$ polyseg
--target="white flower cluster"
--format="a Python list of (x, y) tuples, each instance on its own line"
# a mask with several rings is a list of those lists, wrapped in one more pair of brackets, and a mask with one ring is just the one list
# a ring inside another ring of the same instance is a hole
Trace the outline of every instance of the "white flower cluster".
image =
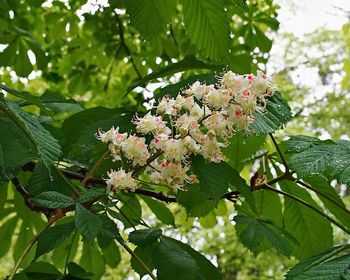
[(127, 190), (134, 191), (138, 186), (137, 178), (139, 170), (145, 172), (153, 184), (168, 185), (175, 193), (178, 189), (183, 189), (185, 185), (198, 182), (196, 175), (190, 174), (190, 155), (201, 155), (206, 160), (212, 162), (219, 162), (225, 159), (221, 148), (228, 144), (230, 137), (237, 131), (247, 130), (254, 117), (254, 112), (258, 110), (263, 111), (267, 102), (266, 98), (272, 95), (275, 89), (268, 78), (260, 71), (255, 75), (237, 75), (230, 71), (219, 78), (218, 85), (208, 85), (196, 82), (174, 98), (167, 96), (163, 97), (155, 109), (155, 114), (149, 113), (142, 117), (136, 115), (132, 122), (136, 125), (136, 131), (140, 136), (119, 132), (119, 128), (112, 128), (106, 132), (100, 131), (96, 134), (98, 139), (107, 144), (114, 161), (125, 159), (131, 164), (131, 171), (127, 172), (123, 169), (109, 171), (106, 182), (110, 190)]

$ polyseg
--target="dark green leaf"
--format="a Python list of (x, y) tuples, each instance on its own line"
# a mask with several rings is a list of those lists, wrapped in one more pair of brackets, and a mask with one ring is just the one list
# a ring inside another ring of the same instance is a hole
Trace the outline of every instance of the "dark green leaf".
[(72, 233), (75, 227), (75, 226), (73, 222), (69, 222), (64, 224), (58, 225), (48, 229), (41, 234), (38, 240), (38, 243), (36, 251), (35, 258), (37, 258), (42, 255), (51, 251), (57, 247), (67, 239)]
[(105, 216), (101, 216), (101, 214), (99, 217), (101, 221), (101, 229), (99, 233), (100, 236), (104, 238), (111, 239), (116, 239), (119, 243), (123, 244), (124, 242), (120, 234), (117, 226), (114, 221)]
[(350, 229), (350, 221), (348, 217), (349, 211), (341, 198), (334, 188), (328, 183), (326, 179), (320, 176), (310, 178), (303, 180), (308, 183), (317, 191), (317, 195), (319, 199), (323, 202), (324, 206), (335, 216), (335, 218), (348, 228)]
[(79, 263), (82, 268), (86, 270), (86, 271), (94, 274), (94, 276), (88, 279), (94, 280), (102, 279), (101, 278), (105, 271), (105, 263), (103, 257), (101, 253), (98, 249), (95, 243), (85, 242), (84, 242), (80, 261)]
[(159, 239), (159, 238), (162, 234), (162, 231), (159, 229), (154, 229), (150, 228), (152, 229), (147, 229), (137, 230), (130, 233), (129, 237), (129, 241), (135, 244), (136, 245), (143, 246), (155, 241)]
[(16, 62), (15, 60), (14, 68), (18, 76), (25, 77), (26, 77), (32, 72), (33, 68), (33, 67), (30, 61), (27, 53), (28, 49), (25, 46), (23, 42), (20, 42), (19, 44), (18, 53), (16, 57)]
[[(330, 260), (339, 253), (349, 249), (350, 245), (340, 245), (342, 246), (337, 246), (326, 250), (316, 255), (309, 258), (293, 267), (286, 275), (286, 280), (301, 279), (314, 279), (312, 278), (305, 278), (306, 276), (311, 277), (317, 276), (322, 278), (314, 278), (317, 279), (344, 279), (342, 278), (333, 278), (332, 273), (337, 271), (340, 273), (344, 272), (338, 268), (334, 267), (331, 271), (324, 271), (323, 269), (328, 267), (327, 263)], [(337, 260), (334, 264), (337, 267)], [(311, 271), (311, 276), (310, 274)]]
[(212, 200), (208, 199), (207, 195), (201, 191), (198, 185), (189, 185), (187, 191), (178, 191), (176, 197), (179, 204), (185, 207), (186, 211), (189, 216), (196, 217), (202, 217), (206, 215), (217, 206), (218, 200)]
[(35, 204), (44, 207), (55, 209), (59, 208), (63, 208), (71, 206), (75, 204), (75, 200), (70, 197), (58, 192), (52, 191), (46, 191), (48, 192), (43, 192), (35, 196), (32, 200)]
[(51, 175), (49, 172), (42, 162), (43, 161), (38, 161), (35, 165), (33, 172), (26, 187), (27, 190), (34, 196), (46, 191), (53, 191), (62, 193), (68, 196), (71, 192), (71, 187), (62, 173), (54, 166), (51, 169)]
[(121, 259), (121, 257), (119, 249), (115, 242), (111, 242), (111, 244), (107, 247), (103, 249), (102, 248), (102, 252), (105, 262), (109, 267), (114, 268), (120, 263)]
[(45, 129), (43, 127), (35, 117), (20, 109), (15, 103), (8, 101), (2, 96), (0, 94), (0, 109), (6, 113), (16, 124), (23, 132), (29, 140), (33, 143), (36, 148), (38, 154), (45, 166), (49, 169), (56, 159), (57, 160), (61, 153), (60, 146), (57, 140)]
[[(243, 244), (256, 254), (265, 249), (269, 249), (270, 246), (274, 247), (277, 251), (287, 256), (291, 255), (293, 249), (293, 245), (295, 245), (295, 239), (289, 235), (286, 231), (278, 227), (272, 223), (268, 220), (257, 217), (251, 217), (242, 215), (238, 215), (233, 219), (236, 223), (236, 229)], [(266, 247), (267, 243), (270, 245)]]
[(84, 203), (92, 201), (94, 201), (99, 198), (106, 195), (106, 190), (101, 188), (97, 189), (98, 188), (91, 188), (86, 192), (81, 195), (78, 200), (78, 202), (83, 204)]
[[(237, 180), (241, 180), (241, 178), (237, 172), (233, 169), (225, 162), (215, 163), (206, 163), (204, 159), (199, 156), (191, 158), (192, 166), (193, 173), (197, 175), (199, 182), (199, 187), (202, 192), (207, 195), (208, 199), (220, 199), (226, 193), (230, 186), (234, 186)], [(190, 188), (194, 186), (189, 186)]]
[(265, 136), (251, 136), (245, 135), (241, 132), (238, 132), (232, 137), (228, 146), (223, 149), (225, 156), (227, 156), (229, 165), (238, 171), (241, 171), (244, 165), (245, 165), (245, 161), (251, 158), (258, 152), (260, 148), (263, 144), (265, 140)]
[(129, 0), (125, 2), (130, 19), (131, 23), (139, 30), (142, 35), (149, 38), (158, 36), (165, 28), (167, 23), (171, 22), (171, 18), (175, 11), (176, 0), (153, 0), (145, 1), (133, 0)]
[(90, 240), (94, 239), (101, 230), (102, 226), (102, 223), (99, 217), (88, 210), (82, 205), (78, 203), (76, 203), (75, 219), (75, 223), (76, 227), (81, 234), (89, 240)]
[[(284, 211), (284, 219), (285, 229), (297, 239), (300, 245), (299, 247), (295, 247), (294, 255), (300, 259), (304, 259), (331, 246), (333, 238), (332, 228), (328, 220), (311, 209), (292, 199), (285, 196)], [(281, 189), (301, 199), (316, 208), (320, 208), (311, 197), (309, 193), (294, 183), (290, 182), (280, 182)]]
[(92, 279), (90, 278), (94, 275), (93, 274), (88, 272), (81, 267), (75, 263), (73, 262), (71, 262), (67, 264), (67, 268), (69, 273), (69, 276), (71, 276), (75, 277), (79, 279)]
[(224, 9), (223, 1), (213, 0), (202, 1), (198, 0), (182, 0), (185, 26), (186, 26), (186, 32), (192, 43), (205, 55), (210, 58), (218, 60), (223, 58), (228, 55), (230, 38), (230, 28), (228, 18)]
[(170, 210), (166, 207), (164, 203), (161, 202), (146, 196), (141, 196), (148, 206), (156, 216), (159, 220), (165, 224), (171, 225), (175, 226), (175, 223), (174, 216)]
[(0, 239), (2, 242), (2, 246), (0, 246), (0, 258), (1, 258), (6, 254), (7, 254), (11, 246), (12, 237), (14, 234), (15, 229), (18, 221), (18, 218), (16, 217), (12, 217), (3, 224), (2, 225), (0, 228)]
[(187, 252), (196, 262), (201, 272), (201, 275), (202, 279), (211, 280), (218, 280), (222, 279), (222, 277), (220, 273), (216, 267), (205, 257), (198, 252), (196, 251), (188, 245), (181, 242), (177, 240), (167, 237), (161, 237), (173, 243), (180, 248)]
[(193, 280), (202, 279), (200, 269), (196, 262), (189, 253), (169, 240), (168, 238), (161, 238), (161, 239), (154, 253), (153, 258), (155, 266), (157, 269), (157, 279), (162, 280), (164, 279), (169, 280)]

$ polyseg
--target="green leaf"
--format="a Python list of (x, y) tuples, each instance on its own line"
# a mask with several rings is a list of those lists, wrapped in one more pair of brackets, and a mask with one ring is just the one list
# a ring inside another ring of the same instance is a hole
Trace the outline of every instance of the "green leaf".
[(26, 189), (34, 196), (46, 191), (53, 191), (62, 193), (68, 196), (71, 192), (71, 187), (64, 176), (56, 167), (57, 166), (52, 166), (51, 171), (51, 175), (45, 166), (42, 161), (38, 161), (35, 165), (34, 169), (28, 183), (27, 184)]
[(159, 239), (159, 238), (162, 234), (162, 231), (159, 229), (154, 229), (150, 228), (152, 229), (147, 229), (137, 230), (130, 233), (129, 237), (129, 241), (135, 244), (136, 245), (143, 246), (153, 242)]
[(1, 225), (0, 230), (0, 239), (3, 243), (2, 242), (2, 246), (0, 246), (0, 258), (7, 254), (11, 246), (12, 240), (13, 235), (18, 221), (18, 217), (15, 216), (6, 221), (5, 223)]
[(142, 210), (140, 203), (138, 199), (135, 195), (131, 194), (130, 195), (122, 194), (121, 193), (117, 195), (121, 202), (123, 202), (123, 206), (120, 208), (120, 212), (118, 216), (118, 219), (123, 222), (125, 228), (130, 228), (135, 226), (139, 224), (141, 220)]
[[(66, 264), (66, 260), (67, 261), (69, 262), (74, 260), (79, 248), (80, 248), (79, 243), (81, 239), (81, 235), (75, 232), (72, 237), (67, 239), (53, 251), (52, 252), (52, 257), (51, 255), (52, 262), (56, 267), (60, 268), (64, 268)], [(67, 260), (67, 257), (69, 253), (69, 259)]]
[(288, 234), (284, 229), (278, 227), (269, 221), (269, 220), (258, 217), (251, 217), (244, 215), (240, 215), (235, 216), (234, 220), (236, 223), (236, 229), (240, 239), (244, 245), (248, 247), (250, 250), (256, 254), (263, 250), (268, 249), (272, 246), (279, 252), (287, 256), (291, 255), (293, 248), (294, 243), (295, 245), (295, 239)]
[(176, 0), (150, 0), (146, 1), (134, 0), (129, 0), (125, 2), (128, 15), (129, 13), (131, 24), (133, 25), (139, 30), (142, 35), (148, 38), (152, 38), (158, 36), (165, 28), (167, 23), (171, 22), (171, 18), (175, 12)]
[[(16, 263), (19, 260), (23, 252), (28, 245), (32, 239), (34, 235), (32, 228), (32, 225), (26, 221), (23, 221), (21, 225), (20, 230), (15, 243), (12, 250), (13, 250), (13, 259)], [(33, 247), (24, 258), (21, 263), (20, 268), (24, 268), (30, 265), (32, 262), (34, 258), (35, 252), (35, 243)]]
[(48, 229), (41, 234), (38, 240), (38, 243), (35, 256), (35, 259), (42, 255), (51, 251), (55, 249), (56, 248), (68, 238), (72, 233), (75, 228), (75, 226), (73, 222), (68, 222), (70, 223), (61, 224)]
[(88, 210), (82, 205), (78, 203), (76, 203), (75, 219), (75, 223), (76, 227), (81, 234), (89, 240), (93, 240), (98, 234), (100, 231), (102, 227), (102, 223), (99, 217)]
[(17, 46), (17, 41), (16, 41), (11, 44), (8, 45), (0, 54), (0, 65), (3, 66), (13, 66), (14, 63), (16, 58)]
[(303, 136), (292, 137), (292, 138), (286, 142), (288, 146), (287, 151), (295, 153), (289, 159), (290, 167), (297, 173), (298, 177), (303, 178), (314, 176), (322, 173), (327, 170), (329, 170), (330, 176), (339, 180), (341, 183), (350, 184), (350, 141), (342, 140), (337, 143), (330, 140), (322, 141), (316, 138), (312, 138)]
[(206, 215), (217, 206), (219, 200), (212, 200), (208, 199), (207, 195), (200, 190), (199, 185), (189, 185), (187, 191), (178, 191), (176, 197), (177, 201), (185, 208), (188, 215), (194, 217), (201, 217)]
[(58, 271), (56, 267), (51, 264), (47, 262), (39, 261), (41, 262), (35, 262), (25, 269), (22, 273), (24, 272), (28, 278), (25, 278), (30, 280), (39, 279), (58, 279), (62, 277), (60, 272)]
[(85, 203), (93, 201), (97, 201), (95, 200), (98, 199), (106, 195), (106, 190), (101, 188), (91, 188), (86, 192), (81, 195), (77, 201), (82, 204)]
[(319, 145), (306, 150), (300, 153), (294, 155), (290, 158), (289, 163), (291, 169), (297, 173), (298, 177), (303, 178), (317, 175), (325, 171), (334, 153), (334, 149), (335, 145)]
[(317, 190), (317, 195), (327, 209), (333, 214), (335, 218), (348, 228), (350, 229), (350, 220), (348, 219), (349, 211), (341, 198), (337, 192), (328, 182), (324, 177), (319, 176), (313, 177), (303, 180)]
[(68, 276), (71, 276), (80, 279), (91, 279), (91, 278), (93, 275), (93, 273), (90, 273), (85, 270), (81, 267), (75, 263), (73, 262), (71, 262), (67, 264), (67, 268), (69, 273)]
[[(150, 82), (158, 78), (167, 77), (165, 76), (170, 76), (176, 73), (188, 70), (197, 69), (207, 69), (215, 71), (221, 71), (225, 67), (222, 65), (212, 64), (199, 60), (192, 56), (187, 56), (182, 60), (180, 61), (161, 68), (149, 74), (140, 80), (137, 81), (128, 87), (127, 94), (133, 90), (137, 87), (144, 87)], [(179, 90), (175, 93), (178, 94)], [(195, 82), (196, 80), (192, 81)]]
[[(144, 246), (138, 246), (134, 251), (134, 252), (146, 265), (151, 271), (155, 268), (153, 260), (154, 253), (157, 246), (157, 245), (156, 241), (152, 243), (147, 244)], [(134, 256), (132, 256), (131, 261), (131, 265), (134, 271), (138, 273), (141, 277), (148, 274), (148, 271), (147, 271), (139, 264)]]
[(35, 117), (20, 109), (14, 102), (8, 101), (0, 94), (0, 109), (13, 120), (16, 124), (23, 132), (26, 136), (34, 145), (40, 158), (45, 166), (49, 169), (56, 159), (57, 160), (61, 153), (61, 148), (58, 142), (39, 122)]
[(36, 154), (33, 145), (23, 132), (13, 121), (6, 117), (0, 115), (0, 134), (7, 137), (0, 137), (0, 183), (4, 183), (10, 180), (16, 176), (18, 170), (25, 164), (36, 158)]
[(167, 238), (161, 238), (159, 243), (154, 252), (153, 258), (155, 266), (157, 269), (157, 279), (161, 280), (165, 279), (170, 280), (192, 280), (201, 279), (200, 269), (196, 262), (189, 253), (184, 250), (171, 241)]
[[(329, 222), (325, 218), (309, 208), (290, 198), (285, 197), (284, 210), (284, 221), (285, 229), (297, 239), (300, 245), (301, 246), (295, 248), (294, 255), (300, 259), (304, 259), (331, 246), (333, 242), (332, 228)], [(319, 207), (311, 197), (309, 193), (294, 183), (290, 182), (279, 182), (280, 185), (283, 191), (290, 193), (290, 194), (299, 198), (318, 209)]]
[(256, 203), (257, 212), (260, 216), (265, 217), (270, 219), (278, 226), (282, 226), (283, 215), (282, 214), (282, 204), (280, 198), (277, 193), (276, 193), (269, 191), (263, 190), (259, 190), (253, 192), (254, 199)]
[(287, 152), (298, 153), (299, 153), (305, 150), (323, 143), (322, 141), (317, 138), (308, 136), (297, 135), (299, 136), (294, 136), (290, 137), (290, 139), (286, 141), (287, 145)]
[(257, 45), (262, 52), (269, 52), (271, 49), (272, 45), (272, 41), (256, 26), (254, 26), (255, 33)]
[(228, 164), (237, 171), (241, 171), (245, 164), (247, 160), (251, 158), (259, 151), (261, 146), (265, 143), (265, 136), (250, 136), (246, 135), (242, 132), (238, 132), (232, 137), (228, 146), (223, 148), (223, 152), (228, 159)]
[(101, 215), (97, 217), (99, 217), (101, 221), (101, 230), (100, 228), (99, 236), (109, 239), (116, 239), (119, 243), (123, 244), (125, 242), (124, 241), (120, 234), (117, 226), (114, 221), (110, 220), (107, 216), (101, 216)]
[(113, 268), (117, 267), (121, 260), (121, 255), (118, 246), (114, 243), (116, 242), (111, 242), (111, 244), (107, 247), (101, 250), (104, 258), (105, 263), (110, 267)]
[(83, 268), (87, 271), (94, 274), (94, 276), (88, 279), (94, 280), (101, 279), (101, 278), (105, 271), (105, 264), (104, 259), (101, 253), (98, 249), (95, 242), (91, 244), (90, 242), (84, 242), (81, 257), (79, 264)]
[(102, 107), (96, 107), (94, 108), (88, 109), (75, 114), (66, 119), (62, 127), (64, 138), (64, 142), (63, 149), (64, 153), (68, 153), (74, 148), (80, 156), (82, 154), (80, 149), (85, 148), (86, 150), (86, 157), (91, 157), (91, 153), (94, 151), (96, 144), (99, 144), (94, 135), (95, 135), (99, 128), (105, 130), (109, 130), (112, 126), (119, 127), (121, 132), (129, 131), (134, 128), (134, 127), (130, 121), (133, 115), (132, 112), (121, 109), (109, 109)]
[(75, 200), (70, 197), (58, 192), (52, 191), (46, 191), (48, 192), (43, 192), (35, 196), (32, 200), (34, 204), (44, 207), (50, 208), (52, 209), (63, 208), (71, 206), (75, 204)]
[(22, 99), (30, 103), (35, 105), (41, 109), (45, 112), (48, 112), (48, 110), (41, 102), (40, 98), (36, 96), (35, 96), (30, 93), (26, 91), (19, 91), (15, 89), (5, 86), (7, 85), (1, 84), (0, 83), (0, 88), (12, 95)]
[(14, 69), (15, 70), (17, 75), (22, 77), (26, 77), (32, 72), (33, 68), (33, 67), (30, 61), (27, 52), (28, 50), (22, 41), (19, 44), (18, 53), (15, 60)]
[(213, 59), (219, 60), (227, 56), (229, 51), (230, 37), (230, 28), (227, 15), (224, 9), (224, 5), (223, 1), (213, 0), (199, 1), (201, 0), (182, 0), (185, 26), (185, 30), (192, 43), (206, 56)]
[[(305, 262), (299, 264), (294, 268), (291, 269), (286, 276), (286, 280), (316, 280), (321, 279), (328, 280), (336, 279), (343, 280), (350, 279), (350, 253), (342, 256), (325, 261), (325, 255), (318, 255), (319, 260), (315, 259), (315, 257), (311, 258), (312, 261), (310, 265), (310, 259)], [(332, 256), (344, 248), (335, 248), (337, 249), (332, 248), (331, 254)], [(330, 253), (327, 250), (327, 258)], [(316, 265), (315, 263), (320, 263)]]
[[(341, 246), (336, 246), (328, 249), (299, 263), (295, 266), (289, 270), (286, 276), (286, 280), (299, 279), (298, 277), (303, 277), (305, 272), (307, 273), (315, 268), (319, 268), (319, 266), (328, 261), (341, 252), (342, 252), (349, 249), (350, 245), (339, 245)], [(306, 278), (302, 278), (300, 279), (304, 279)]]
[(142, 198), (151, 210), (156, 216), (158, 219), (159, 220), (165, 224), (171, 225), (175, 226), (175, 223), (174, 216), (170, 210), (166, 207), (164, 203), (161, 202), (146, 196), (141, 196)]
[[(193, 173), (197, 175), (199, 182), (199, 187), (202, 192), (210, 199), (220, 199), (226, 193), (230, 186), (234, 186), (235, 182), (241, 178), (237, 172), (233, 169), (225, 162), (215, 163), (206, 163), (204, 159), (200, 156), (196, 156), (191, 159), (191, 166)], [(190, 188), (194, 186), (189, 186)]]
[(259, 135), (271, 133), (275, 132), (278, 129), (283, 125), (287, 123), (292, 117), (291, 109), (286, 101), (284, 100), (279, 92), (275, 92), (273, 96), (269, 98), (266, 107), (266, 112), (262, 112), (256, 111), (254, 120), (249, 127), (252, 134)]
[(167, 237), (161, 237), (173, 243), (180, 248), (187, 252), (196, 262), (201, 272), (201, 279), (212, 280), (218, 280), (222, 279), (222, 277), (220, 273), (216, 267), (205, 257), (198, 252), (196, 251), (188, 245), (181, 242), (177, 240)]

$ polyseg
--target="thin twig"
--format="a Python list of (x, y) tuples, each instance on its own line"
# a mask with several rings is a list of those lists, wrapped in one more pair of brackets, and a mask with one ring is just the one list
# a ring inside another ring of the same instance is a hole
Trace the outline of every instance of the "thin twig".
[(105, 158), (106, 156), (109, 152), (110, 151), (106, 151), (94, 165), (86, 175), (84, 179), (81, 182), (81, 184), (83, 187), (92, 176), (96, 170), (101, 164)]

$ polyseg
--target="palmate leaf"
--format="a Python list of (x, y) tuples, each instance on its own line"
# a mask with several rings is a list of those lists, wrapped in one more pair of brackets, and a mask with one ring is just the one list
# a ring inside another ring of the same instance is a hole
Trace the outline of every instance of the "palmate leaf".
[(158, 36), (165, 28), (167, 23), (171, 22), (171, 18), (175, 11), (176, 0), (151, 0), (147, 1), (137, 0), (129, 0), (125, 2), (127, 9), (127, 13), (129, 14), (131, 23), (133, 25), (137, 28), (144, 37), (148, 38), (152, 38)]
[(149, 228), (151, 229), (146, 229), (138, 230), (131, 232), (129, 236), (129, 241), (139, 246), (144, 246), (155, 241), (159, 239), (159, 238), (162, 234), (162, 231), (159, 229), (155, 229)]
[(35, 148), (39, 157), (47, 168), (50, 169), (50, 167), (58, 158), (61, 154), (61, 148), (58, 142), (39, 122), (35, 117), (29, 114), (21, 109), (13, 102), (7, 100), (0, 94), (0, 109), (21, 129), (25, 136), (31, 141)]
[(266, 107), (266, 112), (258, 112), (260, 111), (255, 112), (255, 118), (249, 127), (251, 134), (257, 135), (261, 135), (275, 132), (276, 130), (280, 128), (289, 121), (292, 117), (291, 109), (286, 101), (282, 97), (280, 93), (276, 91), (273, 96), (269, 97)]
[(298, 264), (290, 270), (286, 275), (286, 280), (307, 280), (311, 279), (316, 280), (320, 279), (325, 280), (331, 280), (335, 279), (344, 280), (350, 278), (350, 254), (347, 254), (340, 257), (334, 258), (337, 255), (345, 251), (349, 251), (349, 245), (341, 245), (326, 250), (315, 256), (313, 256)]
[(224, 9), (223, 1), (211, 0), (204, 1), (198, 0), (182, 0), (185, 26), (186, 26), (186, 32), (192, 43), (206, 56), (215, 60), (219, 60), (228, 55), (230, 38), (230, 28), (228, 18)]

